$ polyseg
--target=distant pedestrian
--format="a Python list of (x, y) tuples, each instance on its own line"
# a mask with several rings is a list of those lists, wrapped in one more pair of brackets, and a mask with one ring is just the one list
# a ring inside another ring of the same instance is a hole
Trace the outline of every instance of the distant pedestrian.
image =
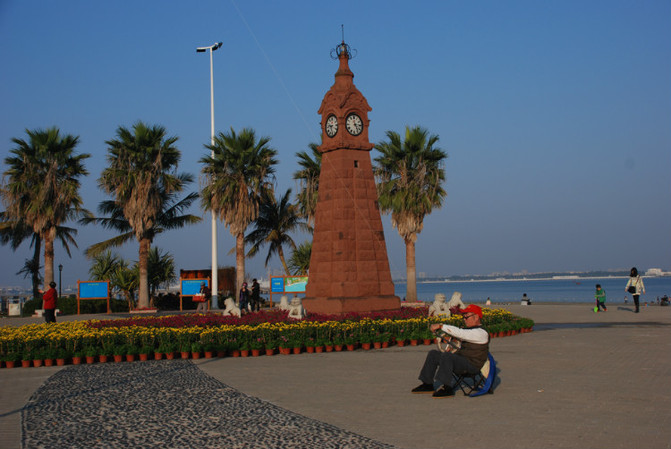
[(200, 312), (205, 313), (207, 312), (208, 303), (211, 297), (211, 292), (206, 282), (202, 282), (199, 292), (201, 296), (201, 300), (198, 304), (196, 309), (196, 313)]
[(625, 287), (625, 291), (631, 294), (633, 298), (635, 306), (635, 313), (639, 313), (639, 298), (641, 294), (645, 294), (645, 288), (641, 276), (639, 275), (636, 267), (633, 267), (630, 271), (630, 277), (628, 282)]
[(260, 311), (260, 286), (257, 279), (253, 279), (252, 283), (251, 292), (251, 311)]
[(528, 298), (526, 293), (524, 293), (522, 298), (521, 301), (521, 305), (531, 305), (531, 300), (529, 297)]
[(239, 307), (242, 314), (249, 312), (248, 305), (249, 307), (250, 292), (247, 286), (248, 284), (244, 281), (239, 293)]
[(604, 312), (607, 311), (606, 304), (605, 306), (606, 297), (606, 293), (604, 289), (602, 288), (600, 284), (596, 284), (596, 288), (595, 297), (596, 304), (594, 310), (595, 313), (601, 311), (602, 307)]
[(55, 288), (57, 284), (52, 281), (49, 284), (50, 288), (44, 293), (43, 298), (43, 314), (46, 323), (56, 323), (55, 311), (57, 304), (57, 300), (58, 296), (57, 292)]

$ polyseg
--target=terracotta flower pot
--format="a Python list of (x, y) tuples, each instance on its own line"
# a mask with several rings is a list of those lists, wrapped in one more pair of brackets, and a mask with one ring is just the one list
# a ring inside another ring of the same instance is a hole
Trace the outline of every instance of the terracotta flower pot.
[(149, 354), (145, 353), (141, 353), (140, 355), (139, 353), (139, 360), (142, 361), (147, 361), (148, 359)]
[(116, 363), (119, 363), (123, 361), (124, 356), (122, 355), (118, 355), (116, 354), (113, 356), (115, 364)]
[[(91, 364), (95, 363), (95, 356), (86, 356), (86, 362), (87, 364)], [(73, 364), (74, 362), (74, 357), (73, 359)]]
[(15, 366), (15, 361), (5, 361), (5, 367), (8, 368), (14, 368)]
[(389, 343), (390, 345), (389, 341), (386, 341), (382, 342), (382, 348), (386, 348), (389, 347)]
[(355, 345), (353, 344), (347, 344), (346, 347), (348, 351), (354, 351), (355, 349)]
[(108, 356), (106, 355), (101, 354), (100, 356), (99, 354), (99, 359), (100, 363), (107, 363), (108, 359)]
[(175, 352), (169, 352), (164, 355), (166, 355), (166, 359), (171, 360), (173, 360), (175, 356)]
[(285, 355), (289, 355), (291, 353), (291, 349), (289, 348), (279, 347), (280, 354)]
[(43, 360), (41, 359), (37, 359), (33, 360), (33, 366), (36, 367), (41, 367), (43, 363)]
[(399, 339), (397, 339), (396, 342), (399, 347), (401, 347), (405, 346), (405, 340)]
[(226, 356), (226, 351), (222, 350), (218, 350), (217, 353), (217, 357), (222, 358)]
[(410, 345), (413, 346), (417, 346), (418, 344), (418, 340), (414, 339), (411, 339), (410, 341)]
[[(64, 366), (66, 361), (67, 360), (63, 358), (59, 358), (55, 360), (57, 361), (56, 362), (57, 366)], [(80, 358), (80, 362), (81, 364), (81, 360)]]
[(332, 345), (326, 345), (325, 348), (326, 352), (332, 352), (334, 350), (334, 346)]
[(322, 353), (324, 351), (324, 347), (322, 346), (319, 346), (315, 347), (315, 352), (318, 353)]
[(23, 368), (27, 368), (31, 366), (31, 360), (23, 360), (21, 361), (21, 365)]
[(275, 351), (275, 350), (270, 348), (266, 348), (265, 350), (265, 354), (268, 356), (270, 356), (274, 355)]
[[(80, 356), (73, 356), (72, 359), (72, 364), (74, 365), (78, 365), (82, 363), (82, 357)], [(57, 359), (57, 365), (60, 366), (64, 365), (64, 359)], [(63, 360), (62, 365), (60, 361), (60, 360)]]
[[(362, 342), (361, 345), (362, 349), (366, 350), (370, 350), (371, 348), (371, 343), (367, 342)], [(349, 351), (349, 346), (348, 349)]]
[(183, 359), (187, 359), (189, 358), (190, 352), (186, 351), (181, 351), (181, 358)]
[(380, 342), (374, 342), (373, 345), (375, 349), (380, 349), (382, 347), (382, 343)]
[(300, 354), (301, 352), (301, 347), (294, 347), (293, 350), (293, 354)]
[(135, 361), (135, 354), (126, 354), (125, 358), (127, 362), (131, 362)]
[(44, 361), (44, 365), (49, 367), (54, 365), (54, 360), (52, 359), (45, 359)]
[(160, 360), (162, 359), (164, 354), (159, 352), (155, 352), (154, 355), (154, 359), (156, 360)]
[(253, 349), (251, 350), (251, 354), (253, 357), (257, 357), (261, 355), (261, 350), (259, 349)]
[(212, 351), (205, 351), (204, 354), (205, 358), (213, 358), (214, 356), (214, 352)]
[(240, 350), (240, 356), (243, 357), (248, 357), (250, 353), (250, 351), (248, 350)]
[(240, 357), (240, 352), (241, 354), (240, 350), (234, 350), (230, 352), (233, 357)]
[(339, 352), (343, 350), (343, 345), (334, 345), (334, 348), (336, 352)]
[(431, 345), (433, 341), (432, 339), (424, 339), (423, 342), (424, 345)]
[(314, 353), (315, 351), (315, 347), (311, 346), (307, 346), (306, 348), (306, 352), (309, 353)]
[(193, 359), (200, 359), (200, 352), (192, 352), (191, 354)]

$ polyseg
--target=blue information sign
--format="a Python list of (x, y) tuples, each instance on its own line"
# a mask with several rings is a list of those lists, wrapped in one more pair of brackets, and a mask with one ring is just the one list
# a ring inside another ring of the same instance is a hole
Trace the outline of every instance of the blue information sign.
[(181, 294), (185, 296), (189, 296), (198, 294), (200, 292), (201, 284), (204, 283), (209, 286), (209, 283), (207, 279), (181, 279)]
[(78, 285), (79, 286), (78, 297), (81, 299), (91, 299), (108, 298), (109, 287), (108, 286), (108, 281), (91, 281), (89, 282), (79, 282)]
[(276, 293), (283, 293), (284, 291), (284, 278), (271, 278), (271, 292)]

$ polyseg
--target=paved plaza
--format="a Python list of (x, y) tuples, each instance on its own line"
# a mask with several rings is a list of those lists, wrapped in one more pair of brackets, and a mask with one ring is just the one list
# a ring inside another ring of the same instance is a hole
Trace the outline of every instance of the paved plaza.
[[(671, 307), (648, 306), (635, 315), (631, 306), (610, 304), (607, 313), (593, 313), (589, 305), (557, 305), (497, 306), (536, 320), (535, 332), (492, 340), (490, 348), (499, 365), (500, 383), (494, 394), (471, 399), (460, 394), (442, 399), (410, 394), (429, 346), (395, 347), (379, 350), (234, 358), (114, 363), (57, 367), (0, 369), (0, 448), (186, 448), (558, 448), (670, 448), (671, 440)], [(8, 319), (0, 320), (0, 325), (17, 325), (34, 319)]]

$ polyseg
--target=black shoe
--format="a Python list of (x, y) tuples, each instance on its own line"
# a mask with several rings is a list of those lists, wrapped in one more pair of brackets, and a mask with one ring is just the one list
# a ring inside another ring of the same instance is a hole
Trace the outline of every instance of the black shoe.
[(410, 391), (413, 393), (433, 393), (434, 389), (432, 384), (430, 384), (423, 383)]
[(432, 397), (437, 398), (441, 398), (453, 396), (455, 395), (454, 390), (450, 387), (445, 386), (447, 385), (443, 385), (437, 389), (433, 394)]

